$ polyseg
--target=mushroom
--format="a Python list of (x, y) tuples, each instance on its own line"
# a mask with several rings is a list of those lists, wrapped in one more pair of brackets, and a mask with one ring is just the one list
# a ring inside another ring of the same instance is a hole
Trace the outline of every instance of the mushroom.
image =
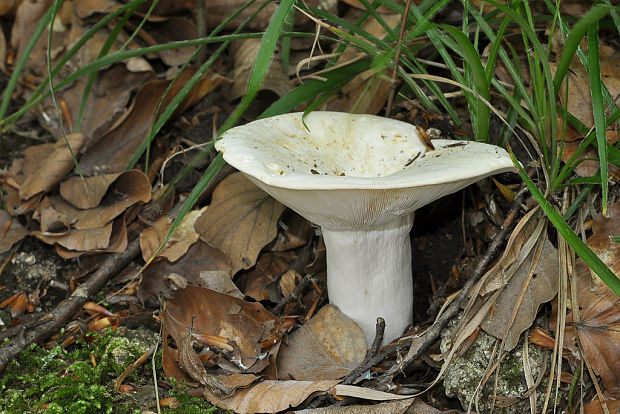
[(292, 113), (259, 120), (228, 130), (215, 145), (228, 163), (242, 172), (254, 183), (272, 196), (321, 228), (327, 255), (327, 284), (330, 303), (336, 306), (361, 327), (369, 345), (374, 337), (377, 316), (386, 321), (384, 343), (400, 336), (412, 321), (414, 296), (411, 262), (410, 232), (417, 209), (445, 195), (453, 193), (489, 175), (514, 170), (514, 165), (505, 150), (496, 146), (470, 141), (432, 140), (432, 151), (419, 136), (415, 126), (404, 122), (375, 116), (330, 112), (313, 112), (303, 117), (303, 113)]

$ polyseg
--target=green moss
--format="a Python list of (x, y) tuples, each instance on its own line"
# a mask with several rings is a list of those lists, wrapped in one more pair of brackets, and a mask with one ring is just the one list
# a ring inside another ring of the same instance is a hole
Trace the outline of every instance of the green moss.
[[(134, 383), (142, 393), (118, 393), (113, 390), (115, 382), (128, 364), (136, 360), (143, 352), (135, 342), (124, 336), (118, 336), (112, 329), (102, 335), (89, 333), (85, 340), (79, 340), (68, 350), (59, 346), (46, 350), (33, 344), (10, 363), (0, 377), (0, 414), (45, 413), (85, 413), (89, 414), (109, 413), (132, 414), (155, 408), (152, 380), (150, 376), (151, 368), (150, 362), (134, 372), (124, 381)], [(201, 398), (190, 396), (186, 387), (177, 385), (173, 382), (173, 388), (170, 392), (180, 403), (178, 408), (164, 410), (165, 413), (224, 413)], [(161, 364), (161, 349), (156, 356), (156, 368), (161, 381), (164, 376)], [(91, 355), (96, 363), (95, 367), (91, 361)]]

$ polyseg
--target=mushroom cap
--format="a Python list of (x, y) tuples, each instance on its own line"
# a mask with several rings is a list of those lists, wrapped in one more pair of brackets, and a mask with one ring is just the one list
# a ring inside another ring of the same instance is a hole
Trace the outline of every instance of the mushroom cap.
[(516, 170), (505, 150), (496, 146), (470, 141), (432, 140), (436, 150), (428, 151), (413, 125), (379, 116), (317, 111), (309, 114), (302, 120), (303, 113), (292, 113), (259, 120), (228, 130), (215, 145), (229, 164), (241, 171), (251, 180), (281, 202), (316, 224), (335, 230), (380, 227), (431, 202), (492, 174)]

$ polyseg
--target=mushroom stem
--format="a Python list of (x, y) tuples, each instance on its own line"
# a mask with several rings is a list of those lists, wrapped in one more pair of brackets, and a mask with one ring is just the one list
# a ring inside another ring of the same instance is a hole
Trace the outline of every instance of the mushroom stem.
[(412, 322), (413, 304), (413, 286), (411, 266), (411, 248), (409, 235), (413, 222), (414, 214), (409, 214), (395, 219), (383, 226), (364, 230), (332, 230), (322, 227), (327, 254), (328, 291), (330, 303), (338, 307), (346, 315), (353, 319), (361, 328), (366, 336), (367, 344), (371, 344), (374, 338), (377, 317), (382, 317), (386, 324), (384, 339), (384, 344), (401, 335), (407, 326)]

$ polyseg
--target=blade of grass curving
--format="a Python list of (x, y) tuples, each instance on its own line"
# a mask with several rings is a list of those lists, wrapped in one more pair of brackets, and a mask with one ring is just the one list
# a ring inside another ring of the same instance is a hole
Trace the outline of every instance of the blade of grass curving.
[(278, 6), (264, 34), (254, 63), (251, 71), (246, 92), (241, 101), (235, 110), (218, 130), (219, 135), (234, 125), (246, 110), (257, 94), (269, 68), (277, 42), (280, 37), (286, 18), (294, 4), (294, 0), (282, 0)]
[(3, 120), (6, 114), (11, 98), (13, 92), (17, 84), (19, 77), (23, 70), (27, 60), (46, 27), (48, 26), (54, 11), (51, 6), (46, 13), (42, 17), (16, 64), (8, 83), (4, 91), (2, 101), (0, 105), (0, 120)]
[[(52, 70), (52, 77), (58, 74), (64, 66), (81, 48), (93, 35), (108, 24), (113, 19), (127, 10), (135, 4), (141, 4), (147, 0), (133, 0), (112, 12), (99, 21), (81, 37), (78, 41), (59, 61)], [(32, 49), (29, 42), (25, 52), (17, 63), (5, 92), (3, 99), (4, 110), (0, 109), (0, 125), (10, 124), (5, 118), (8, 102), (4, 105), (4, 99), (7, 99), (7, 91), (10, 101), (10, 96), (15, 87), (26, 60)], [(45, 78), (29, 99), (21, 110), (10, 116), (11, 122), (13, 122), (34, 105), (30, 104), (39, 97), (47, 87), (49, 81)], [(48, 23), (52, 11), (51, 7), (48, 12), (49, 16), (47, 14), (43, 16), (39, 24), (43, 26), (40, 34), (35, 33), (31, 39), (33, 43), (32, 48)], [(15, 80), (11, 82), (15, 78)]]
[[(127, 169), (132, 169), (146, 150), (146, 155), (145, 168), (148, 168), (149, 162), (149, 154), (150, 144), (191, 90), (199, 81), (231, 43), (230, 41), (226, 41), (209, 57), (171, 100), (171, 101), (160, 115), (161, 106), (177, 80), (181, 74), (200, 52), (204, 45), (199, 46), (193, 53), (191, 57), (187, 60), (170, 83), (159, 101), (155, 111), (153, 121), (148, 133), (132, 156), (128, 164)], [(248, 7), (257, 0), (253, 0), (248, 2), (243, 6), (239, 8), (212, 31), (210, 36), (213, 36), (223, 29), (226, 25), (240, 14)], [(193, 157), (198, 159), (196, 159), (186, 165), (178, 174), (184, 178), (193, 170), (194, 166), (200, 164), (206, 156), (207, 152), (201, 151)], [(232, 34), (236, 34), (242, 30), (261, 11), (271, 2), (267, 0), (242, 22), (238, 26)]]
[(508, 148), (510, 155), (521, 176), (529, 190), (553, 225), (560, 234), (569, 244), (574, 250), (615, 294), (620, 298), (620, 280), (605, 264), (574, 232), (558, 212), (543, 195), (531, 179), (517, 160), (509, 146)]
[[(219, 43), (229, 41), (257, 38), (261, 38), (263, 33), (242, 33), (244, 34), (226, 35), (217, 36), (206, 38), (185, 40), (150, 46), (138, 49), (117, 52), (107, 55), (102, 58), (88, 64), (72, 73), (68, 76), (57, 83), (56, 86), (59, 89), (68, 85), (83, 76), (107, 66), (133, 57), (146, 55), (152, 53), (158, 53), (165, 50), (186, 47), (191, 47), (199, 45)], [(0, 120), (0, 125), (5, 125), (2, 131), (6, 130), (8, 124), (15, 121), (27, 111), (37, 105), (49, 95), (49, 90), (26, 103), (19, 110), (2, 120)], [(293, 32), (295, 33), (283, 33), (283, 36), (308, 37), (314, 37), (314, 34)]]
[[(135, 7), (128, 9), (123, 16), (115, 26), (114, 28), (107, 38), (99, 53), (97, 58), (100, 58), (108, 54), (108, 53), (128, 19), (132, 16), (138, 6), (136, 4)], [(98, 73), (99, 72), (92, 72), (88, 77), (85, 87), (83, 92), (77, 119), (74, 128), (73, 127), (74, 132), (79, 132), (92, 86)]]
[(320, 74), (327, 80), (323, 80), (312, 79), (294, 89), (279, 99), (267, 108), (263, 113), (258, 116), (258, 119), (265, 118), (289, 112), (302, 103), (308, 101), (317, 96), (328, 91), (336, 90), (348, 82), (358, 74), (370, 69), (372, 61), (368, 58), (363, 59), (330, 71)]
[(580, 19), (573, 27), (565, 41), (563, 50), (559, 60), (553, 83), (555, 91), (559, 91), (560, 86), (568, 70), (571, 61), (580, 43), (589, 27), (596, 25), (598, 21), (609, 14), (614, 7), (607, 4), (597, 4), (592, 7), (585, 16)]
[(608, 188), (608, 170), (605, 114), (601, 89), (602, 85), (600, 74), (599, 46), (598, 41), (598, 25), (594, 24), (588, 28), (588, 45), (590, 86), (592, 101), (592, 105), (595, 127), (595, 132), (598, 149), (600, 169), (600, 175), (602, 190), (602, 211), (603, 215), (607, 216)]
[[(459, 52), (463, 54), (464, 60), (469, 68), (473, 79), (473, 89), (487, 101), (490, 101), (490, 89), (486, 74), (478, 53), (465, 34), (454, 27), (449, 25), (439, 26), (452, 35), (461, 48)], [(470, 104), (470, 109), (472, 113), (472, 120), (474, 129), (475, 139), (484, 142), (488, 142), (488, 138), (490, 115), (490, 110), (486, 104), (473, 96)]]

